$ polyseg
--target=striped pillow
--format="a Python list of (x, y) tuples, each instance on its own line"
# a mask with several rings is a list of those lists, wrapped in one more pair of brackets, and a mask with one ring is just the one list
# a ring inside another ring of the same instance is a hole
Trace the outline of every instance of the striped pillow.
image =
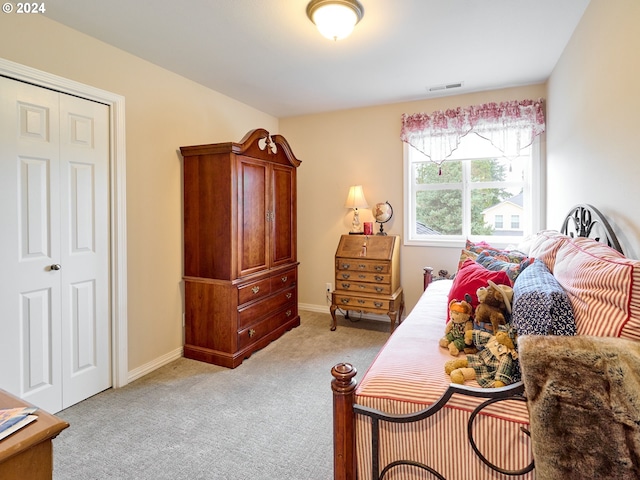
[(615, 337), (623, 337), (640, 340), (640, 261), (627, 259), (613, 249), (592, 239), (578, 238), (563, 244), (557, 251), (554, 271), (554, 275), (567, 293), (573, 308), (578, 334)]
[(556, 260), (556, 255), (559, 248), (565, 243), (570, 241), (570, 237), (553, 230), (540, 231), (533, 239), (529, 253), (529, 256), (537, 259), (543, 261), (550, 271), (554, 274), (554, 264)]

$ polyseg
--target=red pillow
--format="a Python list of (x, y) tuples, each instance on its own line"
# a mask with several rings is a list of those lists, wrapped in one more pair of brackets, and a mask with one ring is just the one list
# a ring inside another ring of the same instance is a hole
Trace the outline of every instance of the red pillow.
[[(467, 293), (471, 296), (471, 303), (475, 310), (479, 302), (477, 298), (476, 291), (481, 287), (488, 286), (488, 280), (492, 280), (494, 283), (512, 286), (510, 279), (505, 271), (491, 271), (472, 260), (468, 258), (462, 265), (456, 275), (448, 296), (448, 304), (454, 299), (459, 300), (464, 300)], [(447, 311), (447, 323), (449, 320), (449, 315)]]

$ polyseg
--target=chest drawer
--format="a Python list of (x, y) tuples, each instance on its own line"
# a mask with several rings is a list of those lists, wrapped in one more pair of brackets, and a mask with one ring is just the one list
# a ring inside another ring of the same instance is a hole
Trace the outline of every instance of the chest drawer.
[(356, 258), (336, 258), (336, 270), (347, 271), (372, 272), (377, 273), (389, 273), (390, 269), (390, 265), (389, 262), (383, 261), (367, 260), (363, 260)]
[(336, 279), (336, 289), (350, 291), (358, 293), (383, 294), (388, 295), (392, 293), (390, 283), (362, 283), (339, 279)]
[(362, 309), (389, 311), (390, 302), (388, 299), (380, 298), (375, 298), (360, 296), (351, 296), (347, 294), (334, 293), (333, 303), (342, 308), (355, 310)]
[(362, 282), (384, 284), (390, 284), (390, 274), (383, 274), (367, 272), (360, 272), (338, 271), (336, 274), (336, 287), (338, 288), (343, 282), (352, 283)]

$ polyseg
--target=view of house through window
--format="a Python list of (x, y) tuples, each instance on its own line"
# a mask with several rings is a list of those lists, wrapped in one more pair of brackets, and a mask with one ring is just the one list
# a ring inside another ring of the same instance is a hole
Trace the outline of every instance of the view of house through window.
[(511, 244), (520, 242), (524, 236), (530, 234), (537, 219), (533, 218), (533, 206), (536, 201), (533, 194), (539, 181), (533, 173), (533, 164), (539, 160), (532, 153), (537, 151), (536, 144), (521, 150), (520, 156), (514, 159), (507, 159), (488, 141), (474, 134), (469, 134), (461, 139), (461, 144), (448, 159), (439, 166), (424, 155), (410, 146), (405, 147), (405, 198), (406, 211), (405, 240), (409, 243), (419, 244), (424, 242), (439, 243), (457, 242), (468, 238), (473, 240), (488, 239), (497, 244), (502, 243)]

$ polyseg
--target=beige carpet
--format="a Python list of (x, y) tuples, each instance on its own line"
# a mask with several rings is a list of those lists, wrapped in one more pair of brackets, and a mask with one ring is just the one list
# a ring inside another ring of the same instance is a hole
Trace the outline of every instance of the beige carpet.
[(333, 478), (331, 368), (335, 363), (348, 362), (356, 366), (360, 378), (388, 337), (389, 323), (364, 320), (355, 323), (340, 318), (336, 332), (329, 331), (330, 318), (328, 314), (301, 312), (301, 326), (292, 330), (232, 370), (186, 359), (177, 360), (120, 389), (108, 390), (59, 413), (71, 426), (54, 441), (54, 480), (129, 479), (207, 479), (242, 480), (246, 479), (311, 480), (328, 480)]

